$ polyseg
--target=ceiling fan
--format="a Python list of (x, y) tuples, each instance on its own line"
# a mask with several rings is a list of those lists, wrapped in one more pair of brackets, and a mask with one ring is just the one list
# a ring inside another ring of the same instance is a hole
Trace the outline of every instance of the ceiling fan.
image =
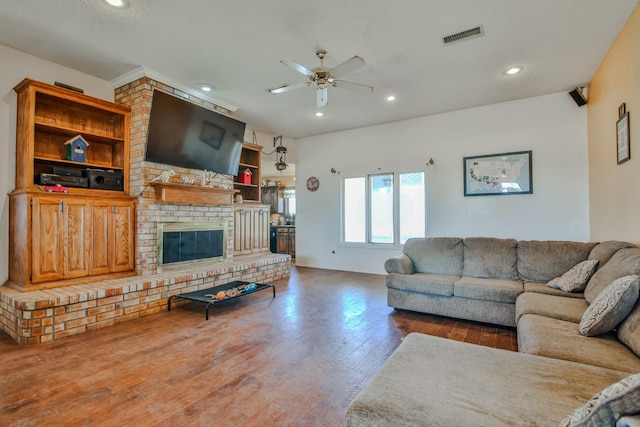
[(281, 59), (281, 63), (308, 77), (309, 81), (293, 84), (284, 84), (274, 88), (268, 89), (268, 91), (274, 94), (278, 94), (310, 86), (314, 84), (317, 86), (316, 93), (316, 107), (323, 107), (327, 105), (328, 86), (347, 89), (348, 90), (364, 92), (373, 92), (373, 87), (362, 84), (340, 80), (339, 77), (356, 70), (364, 66), (365, 62), (360, 56), (354, 56), (341, 64), (331, 69), (324, 66), (324, 60), (327, 55), (327, 50), (316, 50), (316, 55), (320, 60), (320, 66), (310, 69), (290, 59)]

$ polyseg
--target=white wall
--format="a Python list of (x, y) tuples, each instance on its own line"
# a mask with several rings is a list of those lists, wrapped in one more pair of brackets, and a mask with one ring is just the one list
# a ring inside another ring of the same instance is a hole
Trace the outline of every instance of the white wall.
[(9, 199), (7, 194), (14, 189), (15, 181), (16, 114), (16, 107), (17, 97), (12, 88), (25, 78), (29, 78), (51, 84), (57, 81), (69, 84), (73, 86), (83, 88), (86, 94), (107, 100), (113, 101), (114, 93), (110, 83), (106, 81), (21, 52), (0, 44), (0, 150), (1, 154), (0, 159), (0, 285), (8, 279), (8, 227)]
[[(384, 260), (401, 252), (399, 247), (387, 249), (376, 247), (355, 248), (340, 244), (340, 178), (356, 174), (396, 171), (426, 170), (428, 185), (428, 236), (478, 236), (509, 237), (518, 239), (589, 240), (589, 217), (586, 109), (577, 107), (566, 92), (470, 109), (372, 127), (303, 138), (296, 141), (298, 151), (297, 174), (296, 263), (301, 266), (384, 274)], [(462, 157), (525, 150), (533, 150), (533, 195), (463, 197)], [(305, 183), (311, 175), (320, 179), (320, 189), (313, 193), (306, 190)], [(425, 166), (429, 158), (434, 158), (435, 165)], [(332, 174), (330, 169), (335, 168), (339, 173)]]

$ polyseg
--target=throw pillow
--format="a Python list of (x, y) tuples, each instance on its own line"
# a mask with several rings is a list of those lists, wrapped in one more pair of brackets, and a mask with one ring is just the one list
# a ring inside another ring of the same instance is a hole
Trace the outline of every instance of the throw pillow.
[(621, 380), (614, 384), (609, 386), (589, 400), (586, 404), (572, 412), (560, 423), (560, 427), (571, 427), (614, 426), (619, 418), (625, 415), (640, 414), (640, 374), (635, 374)]
[(610, 331), (618, 326), (632, 310), (638, 298), (640, 286), (639, 276), (634, 275), (618, 278), (610, 284), (596, 297), (583, 314), (579, 327), (580, 333), (585, 336), (596, 336)]
[(582, 292), (585, 288), (590, 278), (596, 270), (598, 264), (598, 260), (588, 260), (579, 263), (561, 276), (553, 279), (546, 284), (550, 287), (560, 289), (566, 292)]

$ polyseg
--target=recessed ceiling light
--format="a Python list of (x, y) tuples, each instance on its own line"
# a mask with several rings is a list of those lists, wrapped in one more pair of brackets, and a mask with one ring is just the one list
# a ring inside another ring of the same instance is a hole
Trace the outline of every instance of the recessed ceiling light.
[(316, 113), (315, 111), (314, 116), (319, 117), (323, 117), (324, 115), (324, 113), (319, 111), (317, 112)]
[(508, 75), (514, 75), (520, 73), (523, 69), (523, 67), (512, 67), (503, 72)]
[(391, 95), (389, 96), (387, 96), (386, 99), (387, 101), (391, 102), (395, 100), (396, 98), (395, 96)]
[(128, 5), (127, 0), (104, 0), (106, 3), (113, 7), (120, 8), (126, 8)]
[(214, 90), (215, 89), (212, 85), (205, 83), (199, 85), (200, 90), (204, 91), (205, 92), (210, 92)]

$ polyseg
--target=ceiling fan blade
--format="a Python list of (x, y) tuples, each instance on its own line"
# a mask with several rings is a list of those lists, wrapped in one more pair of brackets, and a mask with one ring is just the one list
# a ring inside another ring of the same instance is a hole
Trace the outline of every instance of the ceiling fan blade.
[(337, 78), (341, 76), (356, 70), (366, 65), (364, 59), (358, 56), (353, 56), (353, 57), (339, 65), (330, 70), (330, 74), (335, 78)]
[(374, 88), (370, 86), (358, 83), (351, 82), (340, 80), (335, 80), (332, 85), (332, 86), (352, 91), (357, 92), (364, 92), (368, 93), (372, 92)]
[(323, 88), (318, 88), (316, 92), (316, 106), (319, 107), (323, 107), (327, 105), (327, 99), (328, 91), (326, 86)]
[(284, 84), (275, 88), (267, 89), (267, 91), (273, 94), (278, 94), (298, 89), (305, 87), (307, 87), (313, 83), (311, 82), (304, 82), (302, 83), (298, 83), (290, 85), (288, 84)]
[(288, 59), (282, 59), (280, 62), (284, 65), (289, 67), (296, 71), (309, 77), (311, 77), (315, 76), (315, 73), (302, 65), (292, 60)]

